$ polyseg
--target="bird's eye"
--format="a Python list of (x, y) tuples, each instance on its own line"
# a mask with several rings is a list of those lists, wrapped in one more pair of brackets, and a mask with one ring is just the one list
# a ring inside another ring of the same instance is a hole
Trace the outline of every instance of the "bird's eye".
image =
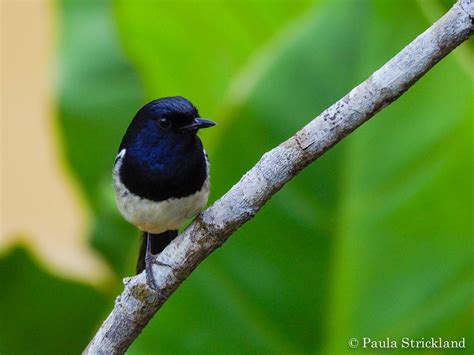
[(169, 119), (165, 118), (161, 118), (159, 119), (158, 120), (158, 124), (161, 128), (165, 128), (165, 129), (170, 127), (171, 125), (171, 121)]

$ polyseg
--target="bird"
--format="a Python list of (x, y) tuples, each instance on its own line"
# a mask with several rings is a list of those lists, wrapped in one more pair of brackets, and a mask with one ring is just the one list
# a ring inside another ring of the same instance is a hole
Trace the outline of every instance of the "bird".
[(210, 189), (210, 167), (208, 157), (201, 141), (197, 134), (198, 130), (214, 126), (216, 122), (200, 117), (196, 107), (188, 100), (180, 96), (173, 96), (156, 99), (144, 105), (135, 115), (123, 137), (114, 163), (112, 176), (117, 208), (124, 219), (142, 231), (136, 271), (138, 275), (145, 269), (147, 283), (153, 290), (158, 290), (151, 268), (153, 264), (170, 266), (157, 261), (156, 257), (177, 235), (178, 228), (188, 219), (198, 214), (207, 205)]

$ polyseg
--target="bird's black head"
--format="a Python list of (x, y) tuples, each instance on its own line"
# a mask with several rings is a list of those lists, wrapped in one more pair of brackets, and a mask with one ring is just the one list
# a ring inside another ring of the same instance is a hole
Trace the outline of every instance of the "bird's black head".
[(122, 142), (120, 149), (125, 148), (132, 142), (141, 141), (151, 143), (166, 140), (176, 142), (182, 142), (187, 141), (195, 137), (198, 129), (210, 127), (216, 125), (213, 121), (199, 117), (197, 109), (191, 102), (184, 98), (179, 96), (162, 98), (152, 101), (141, 108), (137, 113), (126, 133)]
[(175, 97), (168, 97), (155, 100), (146, 105), (139, 111), (139, 115), (146, 119), (155, 120), (160, 130), (167, 131), (171, 130), (182, 133), (191, 132), (195, 133), (198, 129), (213, 126), (215, 123), (209, 120), (200, 118), (196, 107), (186, 99), (182, 97), (177, 96)]

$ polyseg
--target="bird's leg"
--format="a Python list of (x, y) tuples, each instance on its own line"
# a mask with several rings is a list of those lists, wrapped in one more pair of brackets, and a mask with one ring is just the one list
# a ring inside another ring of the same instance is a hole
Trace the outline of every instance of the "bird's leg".
[(156, 256), (152, 254), (151, 249), (151, 238), (150, 233), (146, 232), (146, 236), (147, 240), (146, 243), (145, 264), (145, 268), (147, 284), (150, 288), (157, 292), (161, 297), (166, 299), (167, 297), (163, 295), (159, 292), (159, 288), (153, 275), (152, 265), (155, 264), (161, 266), (172, 267), (169, 265), (161, 262), (157, 260)]

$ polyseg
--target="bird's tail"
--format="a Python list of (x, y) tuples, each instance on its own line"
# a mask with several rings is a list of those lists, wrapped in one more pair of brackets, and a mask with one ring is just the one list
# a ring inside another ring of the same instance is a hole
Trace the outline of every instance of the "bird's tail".
[[(151, 253), (154, 255), (158, 254), (165, 249), (168, 244), (177, 236), (178, 232), (177, 230), (169, 230), (159, 234), (154, 234), (150, 233)], [(147, 244), (147, 232), (143, 232), (141, 238), (140, 244), (139, 255), (136, 268), (137, 274), (141, 273), (145, 268), (145, 260)]]

